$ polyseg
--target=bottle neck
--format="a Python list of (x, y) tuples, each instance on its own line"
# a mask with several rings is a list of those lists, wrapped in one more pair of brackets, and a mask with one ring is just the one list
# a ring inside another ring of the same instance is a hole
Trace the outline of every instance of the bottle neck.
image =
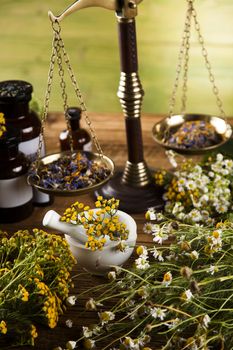
[(70, 118), (70, 126), (72, 131), (76, 131), (76, 130), (80, 129), (80, 119), (78, 118)]
[(16, 103), (6, 104), (0, 102), (0, 112), (2, 112), (3, 113), (5, 118), (10, 120), (11, 119), (16, 119), (24, 117), (28, 115), (29, 111), (29, 103), (27, 102), (20, 102)]

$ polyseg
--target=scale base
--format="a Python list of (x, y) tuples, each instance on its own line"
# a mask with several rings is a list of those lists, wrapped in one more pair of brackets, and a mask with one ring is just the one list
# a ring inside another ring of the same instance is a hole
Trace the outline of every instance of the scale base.
[(119, 209), (124, 211), (128, 213), (140, 213), (145, 212), (150, 207), (154, 207), (159, 210), (163, 210), (164, 203), (162, 199), (163, 189), (160, 188), (152, 184), (141, 188), (129, 186), (123, 183), (122, 182), (122, 178), (123, 172), (116, 172), (114, 176), (102, 187), (95, 191), (95, 197), (102, 196), (105, 198), (111, 198), (113, 197), (120, 200), (120, 204)]

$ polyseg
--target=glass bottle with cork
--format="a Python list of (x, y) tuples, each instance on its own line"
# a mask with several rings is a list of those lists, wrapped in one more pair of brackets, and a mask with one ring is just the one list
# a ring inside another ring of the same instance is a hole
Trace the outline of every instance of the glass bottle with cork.
[(30, 161), (25, 156), (22, 152), (19, 152), (18, 145), (20, 141), (20, 136), (18, 131), (8, 128), (0, 138), (0, 223), (13, 223), (27, 218), (33, 212), (33, 194), (31, 186), (29, 186), (27, 182), (28, 170), (30, 165)]
[[(25, 81), (19, 80), (0, 81), (0, 112), (3, 113), (6, 120), (6, 125), (20, 131), (21, 133), (21, 140), (19, 144), (19, 150), (25, 154), (31, 161), (35, 160), (39, 143), (39, 137), (41, 130), (41, 122), (39, 117), (35, 111), (31, 110), (29, 104), (32, 97), (33, 88), (31, 84)], [(50, 196), (41, 192), (36, 189), (33, 189), (33, 204), (41, 206), (50, 204), (52, 200)], [(45, 156), (45, 147), (43, 142), (41, 156)]]
[[(82, 111), (81, 108), (77, 107), (69, 107), (67, 110), (68, 119), (70, 124), (71, 131), (72, 133), (73, 147), (75, 150), (92, 151), (92, 142), (91, 137), (87, 130), (83, 128), (80, 127), (80, 120), (82, 115)], [(61, 151), (66, 151), (70, 150), (69, 134), (69, 130), (65, 130), (60, 133), (59, 138)]]

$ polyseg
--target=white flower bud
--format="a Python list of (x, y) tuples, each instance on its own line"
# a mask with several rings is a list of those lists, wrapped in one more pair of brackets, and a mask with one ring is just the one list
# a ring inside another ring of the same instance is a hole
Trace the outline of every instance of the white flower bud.
[(67, 297), (66, 302), (67, 306), (74, 306), (76, 302), (77, 298), (75, 295), (74, 295)]
[(67, 350), (72, 350), (76, 348), (76, 346), (77, 342), (75, 341), (68, 341), (66, 344), (66, 346)]
[(71, 319), (67, 319), (65, 323), (67, 324), (65, 325), (69, 328), (72, 328), (73, 324), (73, 321)]

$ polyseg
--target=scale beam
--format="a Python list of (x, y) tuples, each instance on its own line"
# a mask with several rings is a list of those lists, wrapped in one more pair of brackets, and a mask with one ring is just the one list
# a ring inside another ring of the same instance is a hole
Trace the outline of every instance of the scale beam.
[(137, 14), (137, 5), (143, 0), (86, 0), (77, 0), (72, 4), (65, 9), (60, 15), (56, 16), (50, 11), (48, 13), (50, 20), (54, 22), (55, 21), (61, 21), (66, 17), (75, 12), (85, 8), (92, 7), (99, 7), (115, 11), (117, 15), (126, 18), (134, 18)]

